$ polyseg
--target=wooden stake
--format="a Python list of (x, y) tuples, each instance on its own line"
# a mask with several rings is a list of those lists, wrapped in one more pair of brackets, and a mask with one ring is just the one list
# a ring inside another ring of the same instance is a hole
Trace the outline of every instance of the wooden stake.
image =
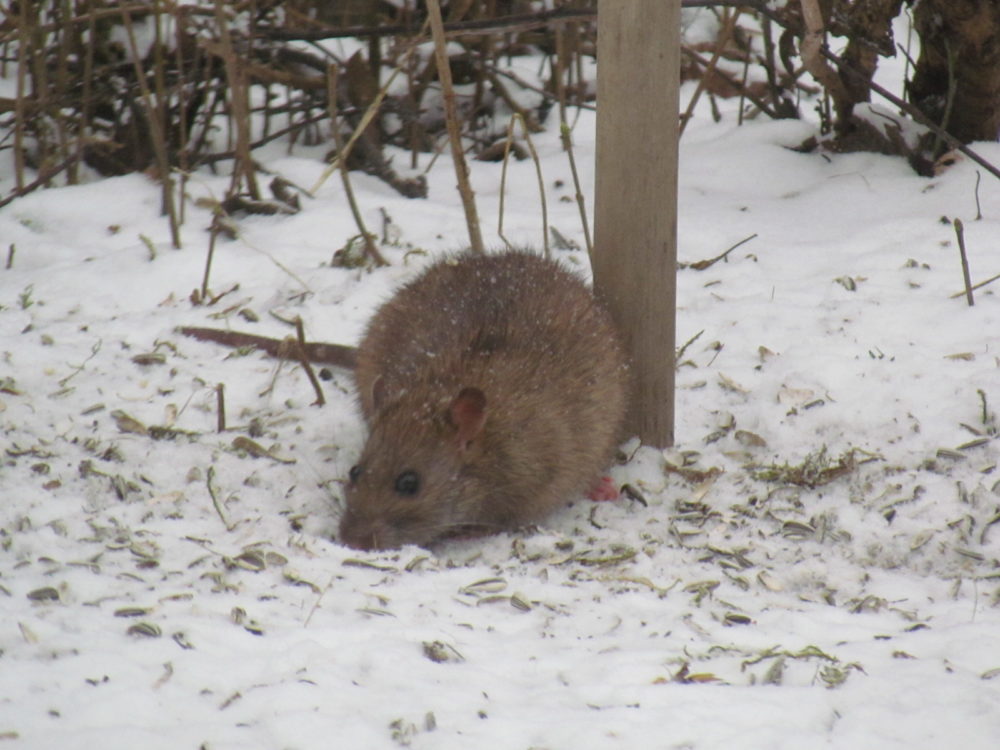
[(680, 0), (598, 0), (598, 81), (594, 273), (595, 293), (606, 303), (624, 337), (632, 363), (633, 388), (630, 414), (626, 428), (648, 445), (663, 447), (673, 444), (677, 194), (677, 167)]

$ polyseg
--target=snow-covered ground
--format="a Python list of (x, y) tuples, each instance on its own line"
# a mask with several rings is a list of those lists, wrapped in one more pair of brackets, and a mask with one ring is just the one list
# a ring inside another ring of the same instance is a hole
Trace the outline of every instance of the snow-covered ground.
[[(229, 178), (200, 172), (189, 181), (182, 250), (171, 249), (157, 185), (139, 174), (32, 193), (0, 210), (0, 256), (15, 245), (11, 268), (0, 270), (0, 715), (0, 746), (35, 748), (639, 748), (955, 748), (991, 750), (1000, 743), (1000, 285), (979, 290), (974, 308), (966, 305), (952, 219), (963, 219), (973, 281), (1000, 273), (1000, 182), (983, 173), (976, 221), (976, 167), (965, 159), (933, 180), (915, 176), (902, 160), (878, 155), (802, 154), (789, 150), (814, 132), (810, 122), (752, 120), (738, 128), (731, 101), (716, 124), (705, 101), (681, 141), (679, 248), (685, 264), (713, 257), (752, 234), (757, 236), (706, 270), (680, 270), (678, 343), (689, 341), (678, 374), (678, 445), (666, 453), (625, 444), (628, 461), (611, 472), (643, 497), (596, 504), (582, 499), (525, 532), (382, 553), (358, 553), (334, 542), (343, 480), (365, 436), (346, 372), (335, 372), (320, 409), (300, 368), (179, 336), (177, 325), (209, 325), (282, 337), (290, 331), (270, 313), (302, 317), (311, 339), (354, 343), (377, 303), (433, 258), (463, 246), (465, 228), (450, 161), (442, 155), (429, 172), (430, 199), (406, 200), (372, 177), (352, 175), (368, 225), (380, 231), (383, 209), (395, 225), (383, 250), (392, 267), (366, 271), (330, 267), (330, 257), (356, 232), (339, 179), (329, 179), (297, 216), (242, 217), (238, 239), (217, 245), (210, 285), (221, 298), (211, 306), (193, 306), (189, 294), (201, 285), (211, 216), (194, 199), (223, 195)], [(537, 138), (553, 227), (583, 245), (568, 164), (553, 124)], [(504, 233), (516, 243), (542, 244), (534, 165), (511, 164)], [(261, 157), (269, 170), (307, 188), (320, 177), (322, 152), (276, 146)], [(472, 177), (485, 232), (495, 246), (500, 164), (473, 162)], [(583, 111), (573, 133), (586, 194), (593, 184), (594, 116)], [(216, 384), (224, 383), (229, 432), (216, 433)], [(587, 273), (585, 252), (556, 250), (557, 257)], [(253, 457), (245, 444), (250, 426), (269, 456)], [(1000, 164), (1000, 144), (976, 144), (985, 158)], [(12, 188), (9, 162), (3, 162), (2, 195)]]

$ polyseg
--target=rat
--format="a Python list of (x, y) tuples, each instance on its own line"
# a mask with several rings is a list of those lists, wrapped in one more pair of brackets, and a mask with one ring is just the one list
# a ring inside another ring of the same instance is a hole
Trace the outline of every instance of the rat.
[(361, 410), (371, 430), (359, 460), (350, 470), (339, 534), (341, 542), (357, 549), (388, 549), (410, 544), (426, 546), (445, 537), (506, 531), (538, 520), (593, 487), (610, 462), (621, 435), (629, 388), (628, 365), (622, 341), (609, 315), (581, 279), (559, 263), (521, 249), (492, 254), (462, 253), (434, 263), (382, 305), (370, 321), (359, 346), (285, 342), (229, 331), (199, 328), (179, 329), (186, 335), (231, 346), (255, 346), (278, 358), (298, 358), (353, 369)]
[(621, 340), (610, 317), (582, 280), (558, 263), (522, 250), (491, 254), (460, 254), (437, 262), (397, 292), (374, 315), (357, 350), (354, 372), (361, 409), (371, 431), (357, 463), (350, 471), (339, 540), (358, 549), (385, 549), (410, 544), (425, 546), (445, 537), (506, 531), (536, 521), (588, 490), (610, 463), (621, 435), (629, 387), (627, 360)]

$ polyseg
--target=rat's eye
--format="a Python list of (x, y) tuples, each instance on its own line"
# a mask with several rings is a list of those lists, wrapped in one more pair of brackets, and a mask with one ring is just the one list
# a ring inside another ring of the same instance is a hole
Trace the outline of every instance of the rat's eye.
[(408, 470), (401, 473), (396, 477), (395, 484), (395, 491), (401, 495), (410, 496), (416, 495), (420, 488), (420, 482), (419, 475), (414, 470)]
[(363, 468), (359, 465), (355, 465), (350, 468), (349, 473), (349, 479), (351, 484), (356, 484), (358, 480), (363, 472)]

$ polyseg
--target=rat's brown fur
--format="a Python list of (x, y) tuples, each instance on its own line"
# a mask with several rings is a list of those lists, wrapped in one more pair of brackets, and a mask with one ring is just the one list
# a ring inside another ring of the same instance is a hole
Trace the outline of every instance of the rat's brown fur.
[(461, 255), (435, 264), (402, 289), (375, 314), (358, 349), (355, 375), (362, 409), (372, 429), (348, 489), (339, 535), (344, 543), (365, 549), (427, 543), (465, 530), (496, 531), (538, 520), (567, 501), (584, 493), (610, 461), (621, 430), (628, 390), (627, 367), (622, 345), (609, 317), (578, 278), (558, 264), (522, 251), (491, 255)]

